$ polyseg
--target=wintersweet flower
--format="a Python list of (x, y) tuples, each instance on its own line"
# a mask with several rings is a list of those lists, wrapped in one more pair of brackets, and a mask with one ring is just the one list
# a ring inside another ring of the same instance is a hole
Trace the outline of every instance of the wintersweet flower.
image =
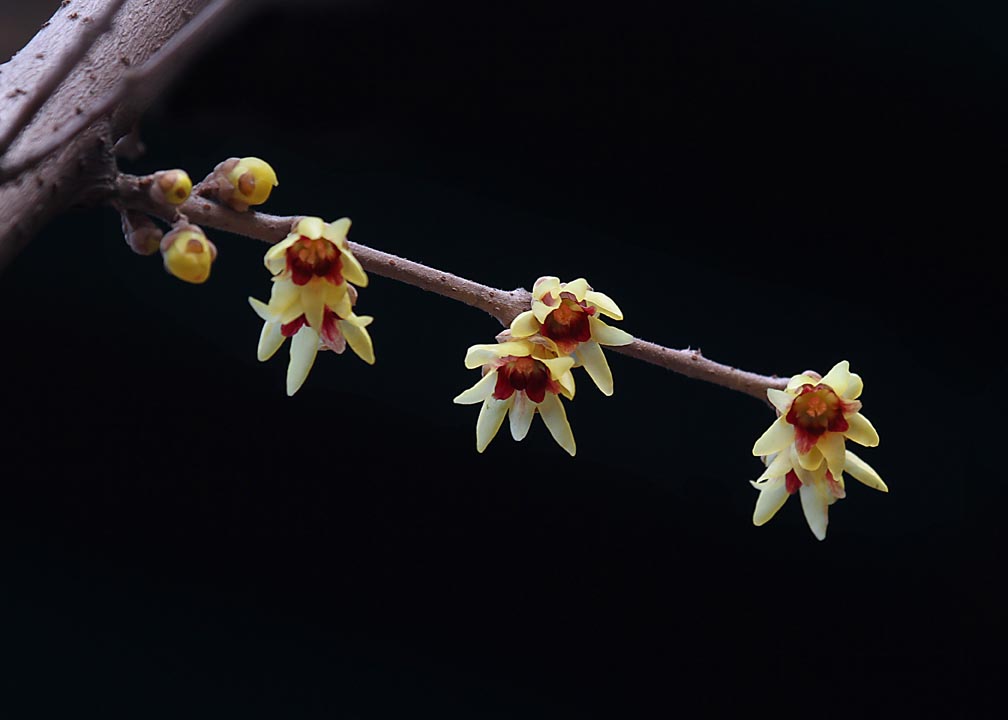
[(753, 484), (760, 492), (753, 520), (756, 525), (763, 525), (782, 507), (788, 496), (798, 491), (806, 519), (813, 533), (820, 540), (825, 538), (829, 505), (845, 496), (843, 472), (847, 472), (866, 485), (884, 492), (889, 490), (876, 471), (856, 455), (846, 449), (845, 438), (865, 446), (876, 446), (880, 440), (872, 424), (860, 413), (861, 403), (857, 400), (863, 388), (861, 377), (849, 371), (849, 362), (841, 360), (823, 378), (814, 373), (806, 373), (792, 377), (785, 390), (768, 389), (768, 397), (780, 416), (754, 445), (752, 454), (765, 457), (766, 470)]
[(539, 277), (533, 287), (532, 309), (520, 314), (511, 322), (510, 335), (516, 339), (538, 337), (557, 355), (570, 355), (575, 361), (575, 367), (584, 367), (598, 388), (609, 397), (613, 392), (613, 377), (600, 345), (618, 346), (632, 343), (634, 338), (624, 331), (608, 325), (599, 318), (600, 313), (618, 321), (623, 319), (622, 312), (613, 300), (604, 294), (593, 290), (583, 277), (568, 283), (562, 283), (554, 276)]
[(328, 292), (321, 311), (321, 320), (309, 317), (302, 302), (303, 294), (292, 281), (279, 277), (274, 279), (270, 302), (266, 304), (254, 298), (249, 298), (250, 304), (264, 322), (257, 349), (257, 356), (260, 361), (266, 361), (272, 357), (288, 337), (292, 338), (286, 381), (287, 395), (292, 396), (305, 382), (320, 349), (328, 349), (340, 354), (348, 345), (363, 361), (374, 365), (375, 359), (372, 341), (366, 329), (373, 319), (369, 316), (356, 316), (351, 308), (356, 293), (346, 285), (327, 287)]
[(477, 420), (477, 451), (482, 453), (497, 433), (507, 414), (509, 418), (511, 434), (516, 441), (524, 439), (537, 412), (542, 418), (553, 438), (571, 456), (575, 455), (576, 447), (571, 428), (559, 396), (574, 398), (575, 386), (571, 370), (575, 361), (571, 356), (553, 357), (542, 346), (523, 340), (476, 345), (469, 348), (465, 360), (466, 367), (470, 369), (482, 367), (484, 375), (480, 381), (453, 399), (456, 404), (483, 403)]
[(153, 181), (149, 192), (151, 197), (156, 201), (165, 202), (172, 205), (179, 205), (187, 200), (192, 189), (192, 180), (184, 170), (175, 169), (173, 170), (159, 171), (153, 175)]
[(258, 157), (246, 157), (242, 158), (231, 158), (218, 164), (206, 180), (219, 200), (233, 209), (240, 212), (247, 211), (250, 206), (263, 204), (269, 197), (273, 188), (278, 185), (276, 173), (268, 163)]

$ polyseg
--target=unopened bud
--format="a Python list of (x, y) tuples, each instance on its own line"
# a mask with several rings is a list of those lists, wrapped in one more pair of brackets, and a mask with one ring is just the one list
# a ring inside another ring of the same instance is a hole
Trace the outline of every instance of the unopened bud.
[(157, 227), (150, 217), (142, 213), (128, 210), (121, 212), (122, 228), (126, 242), (135, 253), (146, 256), (152, 255), (159, 250), (163, 234), (162, 230)]
[(208, 240), (200, 227), (186, 223), (180, 223), (162, 238), (160, 247), (164, 262), (165, 269), (174, 276), (186, 282), (197, 284), (205, 282), (209, 277), (212, 263), (216, 259), (217, 251), (213, 243)]
[(172, 205), (179, 205), (187, 200), (192, 188), (192, 182), (188, 174), (184, 170), (175, 169), (171, 170), (161, 171), (154, 174), (149, 196), (157, 202), (165, 202)]
[(244, 212), (251, 206), (264, 203), (269, 197), (273, 187), (278, 185), (277, 177), (272, 167), (264, 161), (255, 157), (231, 158), (217, 165), (210, 177), (214, 181), (215, 193), (218, 200), (237, 211)]

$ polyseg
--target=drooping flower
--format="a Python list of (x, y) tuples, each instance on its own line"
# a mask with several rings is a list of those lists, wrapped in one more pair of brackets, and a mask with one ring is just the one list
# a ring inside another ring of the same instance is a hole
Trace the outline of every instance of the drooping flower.
[(767, 468), (753, 484), (760, 492), (753, 520), (756, 525), (763, 525), (782, 507), (788, 496), (798, 491), (806, 519), (815, 536), (821, 540), (825, 538), (829, 505), (845, 496), (843, 472), (847, 472), (866, 485), (886, 493), (888, 489), (875, 470), (853, 453), (846, 449), (845, 438), (866, 446), (877, 446), (879, 439), (874, 427), (860, 412), (861, 404), (858, 400), (863, 387), (861, 377), (849, 371), (849, 362), (841, 360), (823, 378), (812, 372), (793, 376), (784, 390), (768, 389), (768, 397), (780, 416), (753, 446), (753, 454), (764, 458)]
[(303, 385), (320, 348), (342, 353), (347, 345), (365, 362), (373, 364), (375, 360), (372, 341), (366, 329), (373, 317), (355, 315), (352, 309), (357, 297), (356, 291), (346, 280), (365, 287), (368, 278), (345, 240), (351, 221), (345, 218), (328, 224), (319, 218), (305, 217), (296, 222), (290, 235), (267, 252), (263, 261), (274, 276), (269, 304), (250, 297), (250, 305), (264, 321), (257, 352), (259, 361), (270, 359), (287, 337), (293, 337), (286, 381), (288, 395), (292, 395)]
[(204, 283), (209, 277), (212, 264), (218, 254), (215, 245), (209, 241), (201, 228), (185, 222), (178, 224), (168, 233), (163, 236), (160, 246), (165, 268), (169, 273), (184, 281), (195, 284)]
[(622, 321), (622, 312), (613, 300), (604, 294), (593, 290), (584, 277), (564, 284), (555, 276), (539, 277), (533, 287), (532, 309), (520, 314), (511, 322), (510, 335), (514, 339), (537, 338), (557, 355), (570, 355), (575, 361), (575, 367), (584, 367), (598, 388), (609, 397), (613, 392), (613, 377), (600, 345), (617, 346), (631, 344), (634, 339), (631, 335), (602, 321), (599, 314)]
[(542, 346), (523, 340), (493, 344), (475, 345), (469, 348), (465, 360), (468, 369), (482, 368), (484, 374), (480, 381), (453, 399), (456, 404), (483, 403), (477, 420), (477, 450), (482, 453), (498, 432), (506, 414), (509, 418), (511, 434), (517, 442), (526, 436), (534, 416), (538, 412), (555, 441), (571, 455), (575, 455), (576, 447), (572, 432), (559, 396), (574, 398), (575, 386), (571, 370), (575, 360), (569, 356), (554, 357)]

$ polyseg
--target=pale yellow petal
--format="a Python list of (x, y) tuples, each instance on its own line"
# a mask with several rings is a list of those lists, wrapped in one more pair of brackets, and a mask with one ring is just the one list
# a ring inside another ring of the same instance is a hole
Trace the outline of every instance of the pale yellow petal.
[(876, 471), (869, 465), (852, 452), (846, 451), (846, 471), (856, 479), (862, 483), (874, 489), (884, 492), (888, 492), (888, 488)]
[(535, 413), (536, 405), (527, 396), (524, 392), (517, 392), (514, 396), (514, 402), (509, 412), (510, 429), (513, 439), (520, 442), (526, 436), (532, 422)]
[(799, 465), (806, 470), (813, 471), (818, 469), (823, 463), (823, 453), (819, 450), (818, 445), (812, 447), (807, 453), (796, 453)]
[(586, 342), (580, 344), (576, 353), (577, 358), (601, 392), (608, 397), (613, 395), (613, 377), (605, 356), (597, 342)]
[(768, 399), (781, 415), (787, 415), (794, 400), (795, 396), (784, 391), (773, 388), (768, 388), (767, 393)]
[(497, 433), (509, 408), (513, 403), (513, 397), (506, 400), (498, 400), (489, 396), (483, 403), (478, 417), (476, 430), (477, 436), (477, 451), (482, 453)]
[(844, 396), (850, 382), (849, 361), (843, 360), (834, 365), (831, 369), (822, 379), (820, 382), (830, 387), (839, 395)]
[(267, 304), (257, 299), (250, 296), (248, 299), (250, 305), (259, 317), (266, 322), (271, 322), (275, 320), (275, 316), (271, 313)]
[(861, 396), (863, 389), (863, 380), (857, 373), (850, 373), (850, 380), (844, 398), (848, 400), (854, 400)]
[(561, 374), (556, 380), (560, 386), (560, 393), (569, 400), (573, 400), (576, 392), (575, 379), (571, 371)]
[(547, 392), (543, 402), (539, 403), (538, 409), (547, 427), (555, 441), (573, 457), (576, 452), (576, 444), (561, 401), (557, 395)]
[(347, 320), (338, 320), (338, 325), (347, 342), (355, 353), (368, 364), (375, 364), (375, 358), (372, 340), (364, 325)]
[(312, 240), (321, 238), (325, 228), (325, 224), (322, 218), (309, 216), (299, 219), (292, 232)]
[(807, 485), (802, 485), (799, 491), (801, 503), (806, 520), (815, 537), (821, 541), (825, 539), (828, 522), (828, 507), (831, 496), (824, 482)]
[(257, 357), (259, 361), (265, 361), (274, 355), (283, 343), (285, 339), (281, 332), (281, 324), (274, 322), (267, 322), (263, 325), (257, 349)]
[(786, 390), (791, 391), (796, 389), (806, 384), (815, 385), (820, 381), (809, 375), (802, 374), (802, 375), (793, 376), (787, 385)]
[(877, 432), (870, 422), (861, 413), (856, 413), (845, 417), (849, 425), (848, 430), (843, 434), (848, 438), (861, 445), (869, 447), (876, 447), (879, 443), (879, 437)]
[(344, 217), (329, 223), (324, 223), (320, 236), (339, 245), (347, 236), (351, 226), (351, 219)]
[(278, 322), (286, 324), (294, 320), (304, 314), (304, 310), (300, 298), (300, 292), (288, 308), (281, 314), (275, 318)]
[(539, 322), (537, 321), (533, 312), (530, 310), (519, 314), (512, 322), (510, 326), (511, 337), (516, 338), (524, 338), (538, 333), (541, 327)]
[(334, 284), (326, 281), (323, 285), (324, 304), (341, 318), (349, 318), (352, 314), (352, 306), (350, 294), (347, 290), (348, 286), (344, 283)]
[(562, 356), (554, 358), (542, 358), (538, 359), (548, 368), (553, 379), (558, 380), (563, 374), (567, 373), (574, 367), (575, 359), (570, 356)]
[(604, 293), (589, 290), (585, 293), (584, 300), (588, 303), (596, 307), (602, 313), (618, 321), (623, 319), (622, 312), (616, 303)]
[(317, 354), (319, 343), (319, 336), (311, 327), (303, 326), (292, 338), (289, 361), (286, 379), (286, 387), (288, 396), (295, 394), (304, 383), (313, 365)]
[(830, 471), (835, 479), (839, 479), (844, 469), (846, 452), (844, 438), (842, 434), (834, 432), (827, 432), (817, 440), (815, 448), (819, 450), (824, 458)]
[(760, 492), (756, 504), (753, 517), (754, 525), (761, 526), (770, 520), (786, 502), (788, 495), (784, 478), (780, 477), (761, 484), (757, 483), (752, 483)]
[(753, 455), (760, 456), (769, 455), (776, 452), (780, 452), (794, 441), (794, 427), (788, 423), (784, 417), (780, 417), (772, 424), (756, 442), (752, 450)]
[(585, 278), (579, 278), (563, 285), (560, 289), (561, 292), (568, 292), (574, 295), (577, 301), (579, 302), (585, 299), (585, 293), (590, 290), (590, 286), (588, 282)]
[(757, 478), (757, 482), (767, 479), (783, 478), (792, 468), (792, 463), (790, 453), (786, 452), (780, 452), (775, 455), (763, 473)]
[(633, 336), (622, 330), (608, 325), (596, 317), (590, 317), (589, 322), (592, 340), (602, 345), (619, 346), (631, 344), (634, 340)]
[(349, 249), (343, 251), (341, 256), (342, 262), (342, 275), (348, 281), (360, 287), (366, 287), (368, 284), (368, 278), (358, 259), (357, 259)]
[(539, 300), (546, 294), (554, 291), (558, 289), (560, 285), (560, 281), (558, 277), (552, 276), (542, 276), (536, 280), (533, 286), (532, 295), (534, 300)]
[(264, 256), (264, 264), (273, 275), (277, 275), (286, 269), (286, 250), (298, 240), (300, 236), (296, 234), (289, 234), (286, 238), (269, 249)]
[(483, 344), (471, 346), (467, 352), (465, 360), (465, 367), (473, 369), (507, 356), (512, 355), (519, 357), (529, 356), (532, 352), (532, 345), (526, 341), (520, 340), (494, 344)]
[(497, 380), (497, 371), (495, 370), (486, 374), (475, 384), (455, 397), (452, 401), (456, 404), (466, 405), (480, 403), (487, 399), (494, 391)]
[(300, 301), (308, 324), (317, 331), (321, 330), (324, 318), (324, 312), (325, 304), (324, 293), (327, 283), (320, 279), (313, 279), (301, 288)]
[(549, 306), (542, 302), (535, 299), (532, 304), (532, 308), (531, 310), (536, 320), (541, 324), (545, 323), (547, 317), (557, 306), (556, 304)]

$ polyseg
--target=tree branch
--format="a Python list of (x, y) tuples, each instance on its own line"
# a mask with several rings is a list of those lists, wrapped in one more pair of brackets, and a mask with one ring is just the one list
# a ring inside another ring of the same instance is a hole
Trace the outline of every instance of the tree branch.
[[(483, 310), (507, 327), (517, 315), (530, 307), (531, 294), (523, 289), (505, 291), (350, 241), (351, 250), (368, 272), (402, 282)], [(116, 179), (114, 195), (107, 199), (114, 205), (143, 212), (172, 223), (181, 214), (197, 225), (218, 229), (274, 244), (285, 238), (298, 218), (271, 215), (252, 211), (240, 213), (194, 194), (182, 205), (174, 206), (157, 202), (148, 194), (153, 176), (141, 177), (123, 174)], [(705, 358), (699, 350), (676, 350), (638, 339), (628, 346), (607, 346), (607, 349), (668, 369), (694, 379), (702, 380), (744, 393), (765, 401), (767, 388), (784, 389), (788, 379), (746, 372)]]
[(126, 0), (111, 0), (108, 6), (96, 20), (85, 17), (83, 22), (88, 25), (87, 29), (74, 39), (73, 43), (22, 104), (10, 123), (0, 135), (0, 158), (4, 155), (12, 142), (29, 123), (35, 115), (92, 47), (97, 38), (111, 28), (113, 18)]

